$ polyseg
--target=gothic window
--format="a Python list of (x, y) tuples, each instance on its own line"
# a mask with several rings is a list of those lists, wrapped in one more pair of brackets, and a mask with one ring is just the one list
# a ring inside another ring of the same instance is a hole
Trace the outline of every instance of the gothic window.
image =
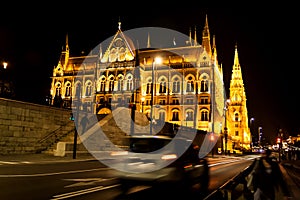
[(146, 93), (149, 94), (151, 94), (151, 90), (152, 88), (151, 87), (152, 83), (147, 83)]
[(235, 131), (235, 136), (239, 136), (239, 131)]
[(125, 59), (125, 49), (126, 48), (122, 47), (119, 49), (118, 56), (118, 61), (124, 61)]
[(174, 105), (179, 105), (179, 99), (174, 99), (172, 100), (173, 104)]
[(105, 90), (105, 77), (102, 77), (100, 83), (100, 92), (104, 92)]
[(68, 82), (66, 83), (65, 96), (66, 97), (67, 97), (71, 96), (71, 91), (72, 87), (71, 89), (71, 84), (72, 83)]
[(186, 121), (193, 121), (194, 117), (194, 115), (193, 111), (189, 110), (188, 112), (187, 110), (186, 117)]
[(159, 92), (160, 93), (166, 93), (166, 80), (163, 78), (162, 78), (160, 83)]
[(127, 91), (132, 91), (133, 89), (133, 78), (131, 75), (127, 77)]
[(187, 81), (186, 82), (186, 92), (193, 92), (194, 90), (194, 82), (192, 77), (190, 76), (189, 76)]
[(200, 97), (200, 104), (208, 104), (208, 97), (207, 96), (204, 96)]
[(191, 98), (188, 98), (186, 102), (188, 105), (192, 105), (194, 102), (195, 101)]
[(56, 89), (55, 96), (61, 96), (61, 83), (59, 82), (57, 83), (56, 84)]
[(165, 105), (166, 104), (166, 100), (164, 99), (160, 99), (159, 102), (160, 105)]
[(114, 90), (114, 78), (112, 75), (109, 79), (109, 92), (115, 91)]
[(117, 59), (117, 49), (116, 48), (112, 48), (109, 55), (109, 61), (111, 62), (115, 62)]
[(179, 114), (178, 110), (174, 110), (172, 113), (172, 121), (179, 121)]
[(123, 77), (119, 77), (118, 80), (118, 91), (122, 91), (123, 90), (123, 86), (124, 82)]
[(75, 96), (81, 97), (81, 83), (77, 83), (75, 87)]
[(237, 113), (235, 113), (235, 121), (239, 121), (239, 114)]
[(209, 121), (209, 114), (207, 110), (202, 110), (201, 112), (201, 116), (200, 121)]
[(85, 94), (87, 96), (91, 96), (92, 94), (92, 85), (91, 81), (88, 81), (86, 84), (86, 86), (85, 91), (86, 89)]
[(208, 81), (206, 80), (201, 80), (200, 91), (201, 92), (208, 92)]
[(180, 81), (178, 77), (176, 77), (173, 81), (173, 85), (172, 90), (173, 88), (173, 93), (179, 93), (180, 91)]
[(152, 88), (152, 79), (151, 78), (147, 80), (146, 91), (147, 94), (151, 94)]

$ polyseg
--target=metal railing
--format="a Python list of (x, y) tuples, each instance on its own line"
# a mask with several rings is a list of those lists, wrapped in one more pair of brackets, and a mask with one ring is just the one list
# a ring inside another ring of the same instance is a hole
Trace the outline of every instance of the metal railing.
[(219, 188), (214, 191), (204, 198), (204, 200), (226, 200), (245, 199), (253, 199), (253, 193), (248, 189), (247, 184), (247, 178), (248, 176), (251, 172), (254, 166), (255, 161), (252, 164), (247, 167), (238, 174), (229, 180)]

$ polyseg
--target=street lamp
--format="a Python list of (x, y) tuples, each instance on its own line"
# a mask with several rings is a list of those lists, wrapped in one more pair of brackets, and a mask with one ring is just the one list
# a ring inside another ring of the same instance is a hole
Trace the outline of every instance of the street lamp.
[(6, 69), (8, 64), (7, 62), (3, 62), (3, 66), (5, 70)]
[(145, 97), (143, 97), (141, 98), (142, 108), (142, 113), (144, 113), (144, 105)]
[(186, 127), (187, 127), (188, 115), (186, 112)]
[(214, 140), (215, 140), (214, 133), (211, 133), (210, 138), (211, 141), (213, 145), (211, 152), (213, 158), (214, 156), (214, 145), (215, 147)]
[(254, 145), (255, 146), (253, 141), (255, 141), (254, 132), (254, 123), (255, 119), (253, 118), (254, 117), (250, 118), (250, 132), (252, 141), (251, 143), (251, 147), (252, 149)]
[(225, 147), (225, 156), (227, 153), (227, 149), (228, 135), (227, 120), (227, 114), (228, 106), (230, 102), (230, 101), (228, 98), (225, 103), (225, 109), (224, 107), (225, 115), (225, 120), (224, 131)]
[(151, 122), (150, 120), (150, 135), (154, 134), (153, 133), (153, 118), (154, 120), (153, 113), (154, 97), (154, 84), (156, 84), (155, 78), (154, 75), (154, 69), (156, 64), (160, 64), (162, 63), (162, 59), (160, 57), (156, 57), (153, 59), (152, 66), (152, 76), (151, 93), (151, 103), (150, 118)]

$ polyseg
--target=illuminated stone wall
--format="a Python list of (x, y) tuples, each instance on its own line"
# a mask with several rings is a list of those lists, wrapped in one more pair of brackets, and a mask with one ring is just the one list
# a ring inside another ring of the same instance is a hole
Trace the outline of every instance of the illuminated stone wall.
[(43, 142), (41, 142), (43, 138), (52, 133), (55, 132), (59, 135), (66, 134), (74, 129), (74, 123), (69, 120), (70, 114), (70, 110), (40, 105), (24, 102), (0, 98), (0, 154), (11, 154), (32, 153), (36, 152), (42, 148)]

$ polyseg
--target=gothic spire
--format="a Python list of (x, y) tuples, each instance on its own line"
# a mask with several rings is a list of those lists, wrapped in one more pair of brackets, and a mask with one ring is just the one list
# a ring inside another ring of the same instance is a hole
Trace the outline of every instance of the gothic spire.
[(237, 45), (236, 43), (235, 48), (234, 63), (233, 67), (235, 71), (236, 70), (240, 70), (240, 65), (238, 55)]
[(197, 38), (196, 27), (195, 25), (194, 38), (194, 46), (198, 45), (197, 44)]
[(189, 32), (189, 45), (192, 46), (192, 33), (190, 32), (192, 32), (190, 27)]
[(202, 45), (208, 54), (211, 56), (211, 51), (210, 38), (210, 34), (208, 24), (208, 18), (206, 14), (206, 19), (204, 29), (202, 33)]

